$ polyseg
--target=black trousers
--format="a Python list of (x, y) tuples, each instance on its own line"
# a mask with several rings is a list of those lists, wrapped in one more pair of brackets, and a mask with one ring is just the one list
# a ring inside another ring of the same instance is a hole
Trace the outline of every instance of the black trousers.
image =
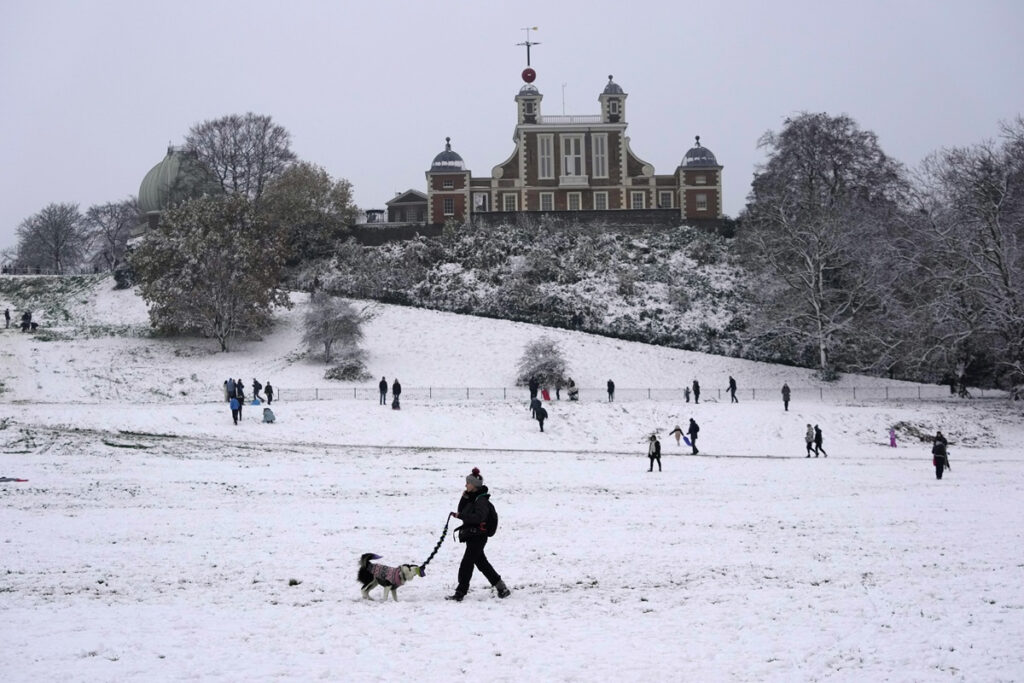
[(387, 392), (381, 392), (380, 395), (380, 401), (379, 405), (386, 405), (386, 398)]
[(652, 471), (656, 460), (660, 471), (662, 471), (660, 456), (649, 456), (650, 464), (649, 471)]
[(937, 479), (942, 479), (943, 474), (945, 467), (945, 456), (933, 456), (933, 463), (935, 467), (936, 475)]
[(460, 595), (465, 595), (468, 591), (474, 568), (479, 569), (492, 586), (502, 579), (489, 562), (484, 552), (485, 546), (488, 540), (486, 536), (472, 536), (466, 542), (464, 555), (458, 573), (458, 585), (455, 592)]

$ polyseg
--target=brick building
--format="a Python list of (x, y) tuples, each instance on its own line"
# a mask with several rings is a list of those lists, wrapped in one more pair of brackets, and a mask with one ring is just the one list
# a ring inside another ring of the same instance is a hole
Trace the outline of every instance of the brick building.
[(462, 222), (490, 213), (616, 212), (616, 218), (629, 218), (625, 212), (675, 211), (680, 222), (722, 218), (722, 168), (711, 151), (701, 145), (699, 136), (673, 173), (660, 175), (632, 151), (627, 134), (626, 92), (610, 78), (599, 98), (600, 113), (591, 115), (543, 115), (542, 106), (543, 94), (528, 81), (515, 97), (517, 122), (514, 134), (515, 148), (509, 158), (494, 167), (489, 177), (474, 177), (447, 137), (445, 149), (435, 157), (427, 173), (427, 222), (439, 224), (451, 219)]

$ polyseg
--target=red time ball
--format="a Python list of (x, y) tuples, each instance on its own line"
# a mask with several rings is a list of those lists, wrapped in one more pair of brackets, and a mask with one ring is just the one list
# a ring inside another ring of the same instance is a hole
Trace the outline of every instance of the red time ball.
[(527, 83), (532, 83), (536, 77), (536, 73), (533, 69), (528, 67), (522, 71), (522, 79)]

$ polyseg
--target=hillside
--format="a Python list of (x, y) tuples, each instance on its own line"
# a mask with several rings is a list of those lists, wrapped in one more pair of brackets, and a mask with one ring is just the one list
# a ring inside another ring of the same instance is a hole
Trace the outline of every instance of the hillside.
[[(34, 282), (40, 334), (0, 330), (0, 363), (7, 386), (0, 398), (0, 543), (4, 549), (0, 637), (16, 656), (5, 666), (5, 680), (262, 680), (451, 681), (482, 673), (496, 681), (652, 680), (1016, 680), (1023, 670), (1019, 533), (1012, 522), (1024, 514), (1021, 472), (1024, 425), (1018, 406), (1003, 399), (961, 401), (944, 394), (918, 400), (918, 385), (850, 376), (826, 388), (804, 371), (495, 320), (384, 305), (366, 332), (371, 371), (405, 385), (400, 412), (378, 404), (375, 385), (332, 384), (322, 379), (323, 367), (300, 359), (298, 322), (306, 305), (302, 295), (265, 335), (224, 354), (209, 340), (149, 338), (140, 299), (103, 278), (62, 289)], [(425, 575), (402, 587), (398, 604), (361, 600), (354, 574), (358, 555), (375, 551), (388, 563), (422, 563), (435, 546), (472, 466), (481, 468), (502, 520), (486, 552), (513, 592), (499, 601), (478, 573), (463, 604), (448, 603), (464, 548), (446, 534)], [(526, 409), (526, 390), (510, 386), (523, 343), (543, 333), (559, 340), (583, 389), (581, 402), (550, 401), (543, 434)], [(218, 393), (226, 376), (269, 379), (283, 392), (273, 424), (261, 424), (261, 408), (248, 406), (236, 427)], [(937, 482), (927, 440), (939, 428), (950, 437), (952, 470)], [(666, 435), (692, 417), (701, 425), (698, 456)], [(803, 435), (807, 422), (823, 427), (825, 457), (806, 459)], [(698, 376), (707, 400), (688, 405), (673, 391)], [(648, 473), (647, 436), (661, 434), (664, 467)], [(740, 404), (716, 400), (730, 373), (740, 381)], [(777, 390), (784, 379), (795, 389), (790, 411), (784, 412)], [(618, 400), (607, 403), (603, 383), (613, 377)], [(888, 428), (897, 432), (898, 448), (888, 447)]]

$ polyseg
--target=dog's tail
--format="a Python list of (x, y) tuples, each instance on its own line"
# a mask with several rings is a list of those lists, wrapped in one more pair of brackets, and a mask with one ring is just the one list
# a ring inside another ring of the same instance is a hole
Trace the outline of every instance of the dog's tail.
[(380, 559), (380, 556), (374, 553), (364, 553), (361, 557), (359, 563), (360, 568), (366, 568), (369, 562), (372, 560)]

